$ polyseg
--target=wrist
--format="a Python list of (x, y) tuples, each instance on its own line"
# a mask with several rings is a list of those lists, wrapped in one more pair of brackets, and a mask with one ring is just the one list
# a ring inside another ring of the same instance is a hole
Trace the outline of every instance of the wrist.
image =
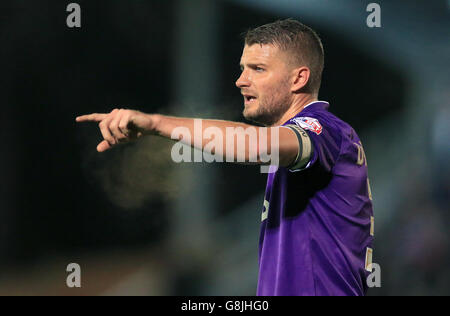
[(145, 134), (150, 135), (155, 135), (155, 134), (159, 135), (160, 133), (159, 127), (161, 119), (161, 115), (157, 114), (147, 114), (148, 116), (148, 126), (147, 126)]

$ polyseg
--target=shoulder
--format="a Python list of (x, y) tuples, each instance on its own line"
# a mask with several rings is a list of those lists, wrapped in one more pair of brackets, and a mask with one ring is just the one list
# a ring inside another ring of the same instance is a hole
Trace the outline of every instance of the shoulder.
[(306, 109), (289, 120), (287, 124), (295, 124), (308, 132), (308, 134), (314, 138), (320, 138), (320, 136), (332, 137), (336, 143), (340, 143), (342, 139), (353, 130), (350, 125), (339, 118), (330, 112), (325, 110), (311, 109)]
[(332, 113), (328, 112), (324, 104), (319, 103), (305, 109), (297, 115), (289, 120), (285, 125), (295, 125), (299, 127), (304, 134), (305, 132), (310, 140), (312, 148), (312, 156), (306, 168), (311, 166), (318, 162), (325, 170), (330, 171), (338, 160), (345, 146), (346, 140), (346, 135), (350, 133), (351, 127)]

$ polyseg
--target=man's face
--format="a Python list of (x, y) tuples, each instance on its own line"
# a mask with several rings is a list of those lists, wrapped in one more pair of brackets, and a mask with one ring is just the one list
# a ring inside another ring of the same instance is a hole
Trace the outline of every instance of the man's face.
[(244, 48), (240, 63), (242, 74), (236, 82), (236, 86), (241, 89), (244, 99), (244, 109), (243, 114), (246, 119), (268, 126), (270, 126), (278, 122), (290, 106), (292, 96), (289, 85), (290, 79), (290, 74), (286, 59), (286, 54), (273, 45), (265, 45), (255, 44), (250, 46), (246, 45)]

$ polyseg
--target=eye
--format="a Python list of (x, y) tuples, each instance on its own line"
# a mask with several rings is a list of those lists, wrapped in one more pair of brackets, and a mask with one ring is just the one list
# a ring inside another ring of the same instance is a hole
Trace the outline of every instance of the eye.
[(255, 70), (258, 72), (262, 72), (266, 69), (260, 67), (256, 67)]

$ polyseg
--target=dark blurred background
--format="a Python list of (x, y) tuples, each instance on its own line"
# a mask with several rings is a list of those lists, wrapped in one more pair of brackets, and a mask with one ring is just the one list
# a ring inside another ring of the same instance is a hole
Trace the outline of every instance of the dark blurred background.
[[(243, 45), (240, 34), (249, 28), (292, 16), (315, 29), (323, 40), (326, 57), (320, 99), (331, 102), (330, 110), (355, 128), (362, 139), (368, 160), (375, 216), (374, 262), (381, 265), (382, 288), (368, 290), (370, 295), (450, 295), (449, 208), (450, 104), (450, 1), (376, 1), (381, 7), (381, 28), (369, 28), (366, 24), (368, 1), (286, 0), (260, 0), (76, 1), (81, 7), (81, 28), (67, 28), (66, 23), (68, 1), (5, 1), (0, 3), (0, 133), (2, 142), (0, 196), (0, 295), (252, 295), (256, 293), (259, 227), (266, 177), (258, 168), (228, 164), (175, 164), (170, 157), (172, 142), (154, 137), (100, 154), (95, 150), (101, 136), (96, 125), (75, 125), (76, 115), (94, 112), (108, 112), (117, 107), (174, 115), (242, 121), (242, 98), (234, 83), (240, 74), (239, 61)], [(82, 289), (66, 288), (66, 266), (74, 261), (82, 268)]]

